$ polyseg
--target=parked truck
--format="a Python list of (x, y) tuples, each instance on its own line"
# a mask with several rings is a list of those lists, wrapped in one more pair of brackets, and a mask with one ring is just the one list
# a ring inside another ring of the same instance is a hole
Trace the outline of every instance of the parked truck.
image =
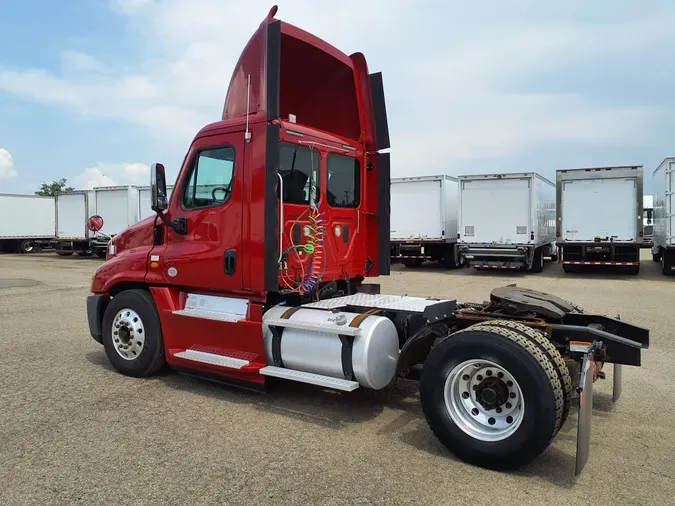
[(457, 179), (447, 175), (433, 175), (435, 176), (391, 178), (391, 197), (390, 234), (392, 258), (407, 266), (419, 266), (426, 260), (437, 261), (448, 267), (457, 267), (454, 248), (457, 241)]
[(576, 473), (585, 465), (589, 455), (593, 381), (604, 376), (604, 364), (613, 363), (614, 400), (621, 392), (621, 365), (640, 366), (642, 350), (649, 345), (649, 330), (616, 318), (587, 313), (557, 297), (514, 286), (495, 288), (482, 302), (470, 303), (444, 298), (384, 294), (367, 279), (390, 274), (390, 153), (382, 73), (370, 73), (362, 53), (346, 54), (304, 30), (275, 19), (275, 5), (246, 45), (232, 75), (221, 118), (197, 132), (178, 174), (172, 199), (167, 200), (166, 175), (161, 163), (151, 166), (153, 215), (112, 237), (107, 260), (95, 272), (86, 305), (90, 332), (119, 373), (136, 377), (152, 375), (166, 363), (179, 371), (246, 388), (264, 389), (270, 379), (284, 379), (348, 393), (359, 388), (383, 390), (400, 377), (419, 380), (421, 406), (431, 430), (448, 449), (467, 462), (494, 469), (517, 468), (533, 460), (547, 447), (564, 424), (572, 404), (579, 406)]
[(518, 269), (539, 273), (543, 270), (545, 258), (556, 260), (555, 243), (555, 185), (537, 173), (525, 173), (465, 175), (459, 177), (459, 197), (457, 257), (458, 261), (480, 269)]
[(557, 171), (557, 244), (565, 273), (576, 272), (586, 266), (611, 266), (630, 274), (638, 274), (640, 265), (640, 249), (643, 237), (643, 166), (619, 166), (595, 168), (567, 169)]
[(675, 192), (675, 181), (673, 175), (675, 168), (675, 157), (667, 157), (656, 169), (653, 174), (653, 214), (654, 218), (652, 255), (655, 262), (660, 262), (663, 274), (670, 276), (675, 274), (675, 208), (673, 200), (673, 192)]
[(33, 195), (9, 194), (0, 194), (0, 252), (33, 253), (44, 247), (49, 247), (55, 236), (55, 205), (53, 197), (45, 197)]
[(643, 248), (652, 248), (653, 244), (653, 223), (654, 218), (653, 211), (653, 195), (645, 195), (643, 198), (643, 240), (641, 246)]

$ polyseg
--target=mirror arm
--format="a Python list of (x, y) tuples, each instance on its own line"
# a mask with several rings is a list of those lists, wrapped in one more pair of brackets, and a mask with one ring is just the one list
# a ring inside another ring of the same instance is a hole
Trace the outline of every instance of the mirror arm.
[(168, 219), (162, 211), (156, 210), (156, 213), (164, 224), (178, 234), (183, 235), (187, 235), (187, 219), (183, 217), (170, 221)]

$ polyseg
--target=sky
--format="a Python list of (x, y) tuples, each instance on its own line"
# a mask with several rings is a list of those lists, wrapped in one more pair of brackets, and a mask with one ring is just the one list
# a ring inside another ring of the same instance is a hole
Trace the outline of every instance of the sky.
[[(666, 156), (675, 156), (675, 2), (520, 0), (417, 0), (344, 0), (337, 2), (278, 0), (278, 18), (310, 31), (346, 53), (364, 52), (371, 71), (382, 71), (390, 126), (392, 176), (534, 171), (554, 181), (556, 169), (635, 164), (645, 167), (645, 192), (651, 189), (651, 173)], [(65, 177), (75, 189), (118, 184), (149, 184), (149, 165), (164, 162), (170, 179), (174, 178), (192, 139), (201, 126), (219, 120), (230, 76), (242, 48), (267, 14), (274, 1), (189, 0), (23, 0), (0, 0), (0, 193), (32, 193), (44, 182)]]

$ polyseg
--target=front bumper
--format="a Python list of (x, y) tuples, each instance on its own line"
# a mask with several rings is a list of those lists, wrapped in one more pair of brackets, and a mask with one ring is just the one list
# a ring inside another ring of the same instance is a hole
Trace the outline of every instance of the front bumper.
[(102, 328), (102, 323), (103, 315), (107, 302), (107, 298), (102, 294), (88, 295), (86, 303), (88, 324), (90, 333), (92, 338), (99, 343), (102, 344), (103, 333)]

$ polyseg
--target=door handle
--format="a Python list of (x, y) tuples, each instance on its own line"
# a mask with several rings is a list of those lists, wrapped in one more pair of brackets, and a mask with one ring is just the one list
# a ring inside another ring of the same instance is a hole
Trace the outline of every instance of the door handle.
[(224, 270), (226, 275), (231, 276), (235, 273), (236, 269), (236, 249), (231, 249), (226, 252), (224, 258)]

